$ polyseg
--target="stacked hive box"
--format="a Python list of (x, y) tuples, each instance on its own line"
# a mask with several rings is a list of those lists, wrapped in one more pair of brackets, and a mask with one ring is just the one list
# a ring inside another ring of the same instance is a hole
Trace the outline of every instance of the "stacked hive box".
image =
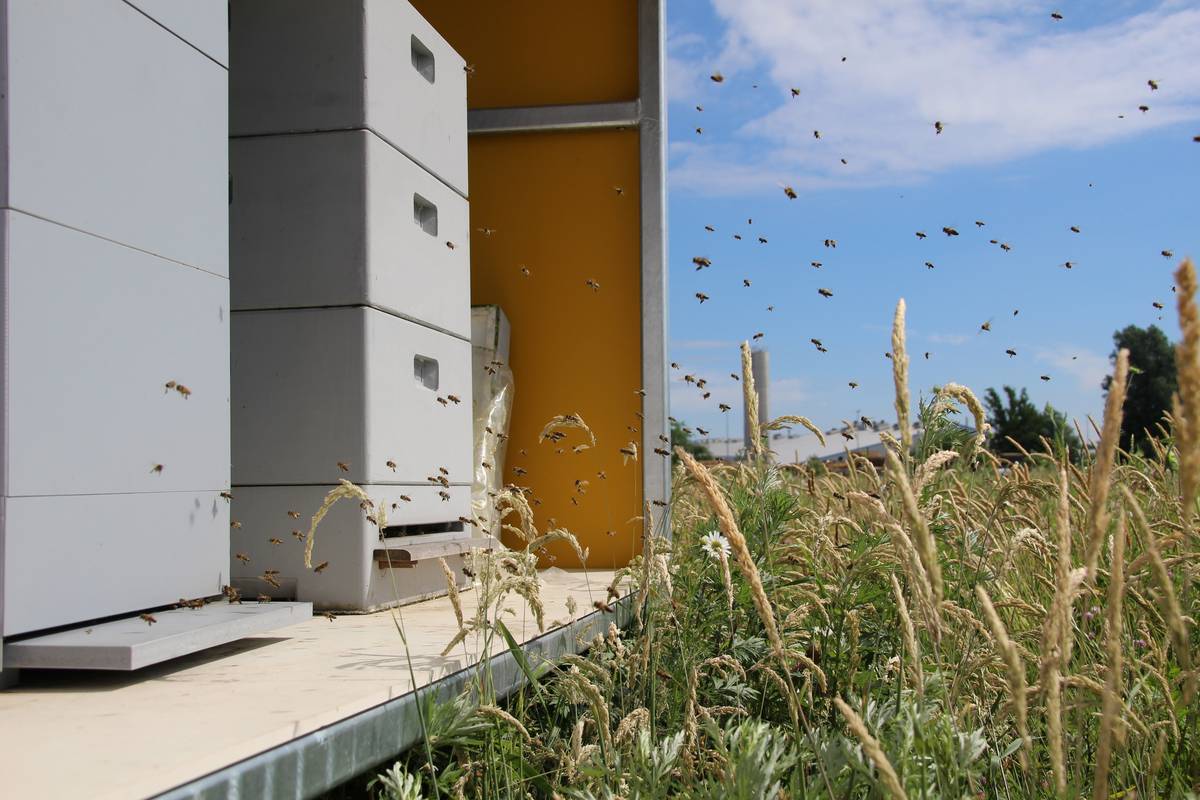
[[(279, 570), (279, 590), (328, 608), (364, 610), (437, 592), (444, 582), (435, 556), (458, 557), (471, 534), (460, 518), (469, 516), (472, 448), (465, 71), (463, 61), (404, 0), (244, 0), (231, 5), (231, 231), (234, 518), (243, 525), (233, 536), (234, 573), (251, 582), (266, 569)], [(336, 505), (318, 532), (314, 562), (330, 562), (319, 574), (303, 568), (303, 545), (289, 531), (306, 531), (309, 518), (339, 477), (356, 482), (385, 507), (390, 523), (383, 540), (354, 503)], [(416, 567), (394, 572), (382, 563)]]

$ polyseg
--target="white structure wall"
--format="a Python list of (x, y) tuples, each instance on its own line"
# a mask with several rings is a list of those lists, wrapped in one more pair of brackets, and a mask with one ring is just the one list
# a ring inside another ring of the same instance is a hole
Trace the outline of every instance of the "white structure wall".
[[(3, 0), (3, 101), (0, 128), (3, 254), (3, 508), (0, 529), (0, 634), (7, 636), (137, 611), (219, 592), (228, 581), (229, 512), (221, 493), (229, 487), (228, 111), (225, 0)], [(188, 393), (166, 388), (171, 381), (187, 387)]]

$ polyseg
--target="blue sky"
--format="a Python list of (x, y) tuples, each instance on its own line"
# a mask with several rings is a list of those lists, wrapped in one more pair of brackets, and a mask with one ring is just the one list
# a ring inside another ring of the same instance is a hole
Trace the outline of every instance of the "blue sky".
[[(1099, 414), (1114, 329), (1156, 323), (1176, 339), (1171, 274), (1181, 257), (1200, 255), (1200, 122), (1200, 2), (1065, 2), (1055, 6), (1014, 0), (676, 0), (668, 3), (670, 342), (672, 415), (722, 436), (726, 423), (716, 404), (730, 403), (729, 431), (741, 435), (738, 343), (760, 332), (771, 355), (771, 415), (804, 414), (826, 429), (859, 416), (893, 420), (888, 331), (896, 300), (906, 298), (913, 394), (953, 380), (981, 394), (989, 386), (1027, 387), (1036, 404), (1050, 403), (1074, 417)], [(708, 379), (709, 399), (681, 380), (685, 373)], [(696, 272), (692, 257), (710, 258), (713, 266)], [(816, 337), (829, 349), (820, 354), (809, 340)], [(787, 200), (783, 185), (793, 186), (799, 198)], [(989, 239), (1012, 245), (1005, 253)]]

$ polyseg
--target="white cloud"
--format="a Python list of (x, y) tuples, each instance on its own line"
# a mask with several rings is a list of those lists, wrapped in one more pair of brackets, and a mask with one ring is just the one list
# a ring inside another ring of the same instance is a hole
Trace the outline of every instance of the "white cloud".
[(1098, 395), (1103, 380), (1111, 371), (1111, 366), (1107, 357), (1088, 350), (1067, 345), (1036, 348), (1034, 355), (1036, 360), (1049, 365), (1060, 373), (1065, 373), (1075, 378), (1080, 391), (1089, 397)]
[[(676, 32), (668, 69), (673, 101), (707, 98), (707, 111), (737, 105), (752, 80), (780, 97), (772, 109), (752, 117), (728, 140), (672, 150), (672, 186), (718, 194), (770, 189), (782, 181), (802, 190), (838, 183), (871, 185), (914, 180), (951, 168), (998, 162), (1056, 148), (1088, 148), (1200, 116), (1200, 59), (1195, 58), (1194, 43), (1200, 40), (1200, 9), (1193, 3), (1165, 2), (1120, 19), (1097, 3), (1094, 14), (1108, 13), (1097, 24), (1081, 28), (1052, 22), (1043, 4), (1016, 0), (876, 0), (711, 0), (726, 28), (716, 56), (694, 35)], [(708, 72), (719, 69), (728, 77), (725, 84), (706, 86)], [(945, 123), (942, 135), (934, 134), (934, 120)], [(1152, 77), (1161, 87), (1152, 93), (1146, 83)], [(800, 98), (790, 98), (791, 85), (802, 89)], [(1151, 107), (1147, 114), (1136, 109), (1143, 102)]]

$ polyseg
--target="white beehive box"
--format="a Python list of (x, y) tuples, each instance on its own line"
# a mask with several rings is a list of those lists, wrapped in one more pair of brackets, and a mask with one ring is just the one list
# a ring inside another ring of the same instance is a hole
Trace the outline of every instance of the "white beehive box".
[(298, 135), (253, 137), (231, 141), (231, 169), (234, 176), (231, 221), (232, 300), (235, 310), (365, 304), (469, 338), (469, 213), (467, 201), (369, 130)]
[(235, 136), (364, 128), (372, 130), (463, 195), (467, 194), (467, 123), (465, 62), (406, 0), (235, 0), (231, 7), (230, 44), (231, 76), (231, 132)]
[[(234, 483), (238, 485), (328, 484), (343, 477), (356, 483), (424, 485), (442, 466), (453, 484), (470, 485), (472, 456), (470, 343), (369, 307), (336, 308), (235, 313), (232, 328)], [(339, 470), (338, 461), (349, 465), (349, 471)]]

